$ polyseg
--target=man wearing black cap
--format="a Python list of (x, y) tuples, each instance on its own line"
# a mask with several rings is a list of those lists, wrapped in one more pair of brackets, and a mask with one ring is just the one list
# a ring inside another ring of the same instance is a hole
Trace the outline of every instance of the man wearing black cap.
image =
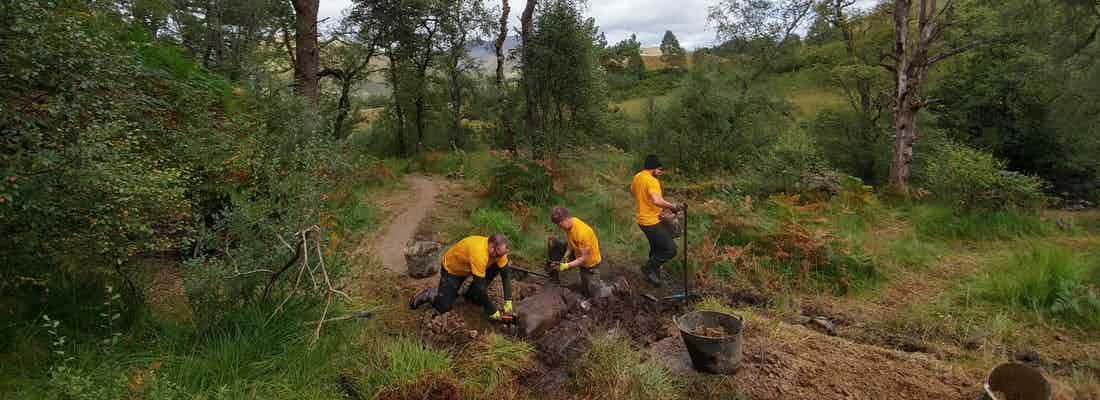
[(661, 185), (657, 177), (663, 174), (661, 162), (655, 154), (651, 154), (646, 157), (643, 170), (633, 176), (631, 191), (636, 202), (636, 221), (648, 240), (650, 247), (649, 260), (641, 270), (646, 281), (655, 286), (660, 286), (659, 273), (661, 265), (676, 256), (676, 248), (673, 238), (673, 234), (669, 227), (661, 222), (660, 215), (662, 209), (678, 210), (682, 207), (667, 201), (663, 198)]

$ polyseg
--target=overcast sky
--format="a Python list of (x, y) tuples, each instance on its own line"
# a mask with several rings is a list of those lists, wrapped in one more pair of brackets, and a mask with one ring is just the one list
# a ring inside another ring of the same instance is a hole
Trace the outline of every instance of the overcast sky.
[[(712, 46), (715, 41), (715, 32), (709, 28), (707, 23), (708, 7), (719, 2), (715, 0), (590, 0), (586, 14), (595, 18), (597, 24), (606, 35), (608, 42), (613, 44), (635, 33), (644, 46), (658, 46), (665, 30), (670, 30), (675, 33), (683, 47), (691, 49), (703, 46)], [(320, 18), (329, 17), (331, 22), (337, 20), (343, 10), (351, 5), (351, 0), (320, 0)], [(518, 19), (526, 2), (525, 0), (510, 0), (512, 26), (518, 26)], [(860, 6), (868, 6), (877, 0), (859, 0)], [(486, 0), (487, 5), (500, 4), (493, 0)]]

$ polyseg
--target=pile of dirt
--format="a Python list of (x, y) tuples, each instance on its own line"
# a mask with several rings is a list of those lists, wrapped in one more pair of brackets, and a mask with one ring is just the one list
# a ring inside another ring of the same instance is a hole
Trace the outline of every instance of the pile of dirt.
[(422, 338), (429, 342), (441, 347), (455, 347), (462, 346), (476, 339), (479, 335), (478, 329), (473, 329), (467, 325), (463, 317), (454, 312), (450, 312), (440, 315), (433, 313), (426, 313), (421, 316), (421, 334)]
[(709, 338), (724, 338), (730, 336), (725, 327), (721, 326), (713, 327), (708, 327), (700, 326), (690, 332), (690, 333), (696, 336), (704, 337)]

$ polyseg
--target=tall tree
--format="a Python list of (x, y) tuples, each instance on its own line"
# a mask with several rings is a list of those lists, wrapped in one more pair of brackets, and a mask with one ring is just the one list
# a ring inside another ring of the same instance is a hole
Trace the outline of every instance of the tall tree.
[(295, 45), (294, 72), (296, 93), (309, 99), (312, 103), (316, 104), (319, 94), (319, 67), (320, 63), (318, 23), (319, 0), (291, 0), (295, 13)]
[[(908, 195), (914, 144), (917, 138), (917, 113), (928, 103), (920, 96), (931, 68), (940, 62), (987, 42), (966, 32), (955, 6), (954, 0), (948, 0), (940, 7), (938, 0), (895, 0), (893, 11), (894, 38), (892, 53), (886, 55), (894, 62), (881, 65), (894, 74), (896, 82), (893, 103), (893, 124), (894, 136), (893, 153), (889, 178), (892, 190), (899, 194)], [(911, 30), (911, 23), (915, 16), (917, 22), (915, 31)], [(957, 31), (947, 32), (951, 26)]]
[[(577, 143), (598, 132), (607, 105), (604, 84), (605, 79), (599, 66), (599, 56), (605, 42), (599, 33), (594, 20), (583, 16), (581, 3), (574, 0), (550, 0), (540, 8), (527, 49), (526, 83), (534, 94), (532, 105), (535, 113), (540, 116), (541, 129), (532, 136), (533, 153), (538, 157), (558, 149), (565, 143)], [(549, 140), (552, 134), (555, 140)]]
[(643, 79), (645, 75), (645, 66), (641, 56), (641, 43), (637, 40), (636, 35), (632, 34), (629, 38), (625, 39), (606, 49), (601, 56), (600, 62), (603, 67), (610, 72), (624, 73), (627, 75), (637, 79)]
[(504, 65), (505, 61), (503, 49), (507, 38), (508, 24), (507, 24), (510, 11), (508, 0), (502, 0), (502, 12), (499, 20), (500, 28), (494, 44), (496, 58), (495, 81), (500, 98), (499, 101), (502, 134), (505, 148), (515, 154), (517, 150), (516, 146), (514, 129), (511, 125), (511, 110), (507, 107), (508, 101), (507, 90), (504, 79)]
[(465, 90), (468, 73), (477, 67), (477, 63), (468, 57), (468, 49), (471, 43), (480, 43), (492, 30), (495, 22), (484, 4), (483, 0), (453, 0), (443, 4), (441, 19), (441, 40), (443, 60), (442, 66), (448, 81), (449, 87), (451, 121), (451, 140), (452, 146), (462, 147), (464, 140), (461, 122), (464, 116)]
[(741, 83), (743, 92), (747, 92), (751, 83), (757, 81), (763, 74), (771, 72), (790, 42), (797, 39), (796, 31), (804, 24), (812, 13), (814, 6), (814, 0), (720, 0), (718, 4), (710, 8), (709, 22), (715, 26), (719, 39), (736, 46), (748, 65), (747, 74), (738, 73), (737, 78)]
[(335, 79), (340, 89), (336, 115), (333, 125), (333, 134), (338, 139), (343, 139), (347, 133), (346, 121), (351, 109), (351, 92), (353, 87), (368, 77), (372, 71), (370, 67), (373, 56), (379, 52), (384, 40), (383, 26), (385, 22), (373, 8), (352, 7), (342, 20), (338, 31), (333, 34), (333, 44), (325, 48), (325, 67), (318, 74), (322, 77), (331, 77)]
[(661, 55), (662, 62), (674, 68), (683, 68), (686, 63), (686, 58), (685, 51), (681, 46), (676, 36), (670, 30), (666, 30), (660, 45)]
[(538, 0), (527, 0), (524, 10), (521, 16), (521, 45), (522, 85), (524, 89), (525, 107), (524, 119), (526, 133), (531, 139), (535, 158), (541, 158), (541, 142), (538, 119), (535, 88), (531, 78), (533, 67), (530, 57), (533, 19)]

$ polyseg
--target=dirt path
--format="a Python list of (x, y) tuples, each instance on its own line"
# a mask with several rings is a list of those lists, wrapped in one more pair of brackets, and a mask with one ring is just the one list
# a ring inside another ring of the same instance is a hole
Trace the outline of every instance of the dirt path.
[(407, 243), (413, 239), (420, 224), (431, 212), (436, 205), (436, 199), (439, 193), (440, 183), (434, 178), (417, 175), (411, 175), (406, 178), (410, 190), (389, 203), (394, 207), (403, 207), (386, 226), (373, 243), (373, 253), (379, 256), (385, 269), (396, 274), (405, 274), (406, 268), (403, 252)]

